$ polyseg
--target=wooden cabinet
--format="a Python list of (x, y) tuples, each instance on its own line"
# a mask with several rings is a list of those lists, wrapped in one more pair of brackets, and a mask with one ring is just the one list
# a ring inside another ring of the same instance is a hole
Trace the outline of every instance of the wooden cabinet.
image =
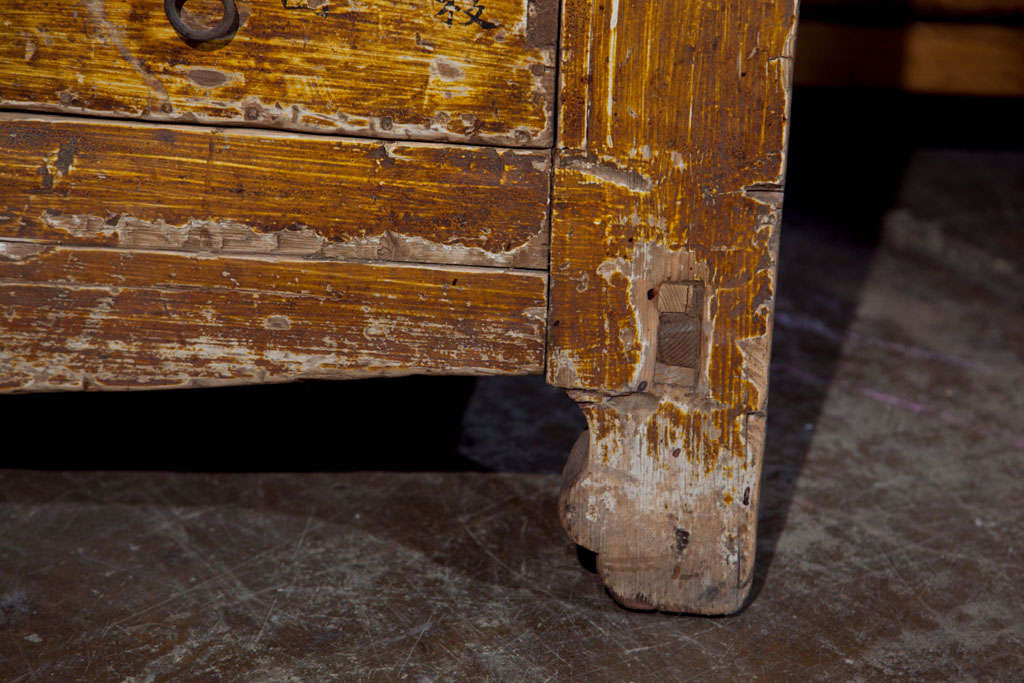
[(239, 2), (237, 25), (216, 41), (188, 41), (172, 28), (161, 6), (139, 0), (92, 0), (35, 6), (0, 1), (0, 294), (0, 390), (13, 391), (181, 387), (418, 373), (543, 374), (580, 403), (590, 426), (569, 457), (560, 513), (571, 538), (598, 553), (598, 568), (615, 598), (628, 606), (713, 614), (736, 611), (747, 596), (752, 576), (795, 16), (794, 0), (643, 2), (468, 0)]

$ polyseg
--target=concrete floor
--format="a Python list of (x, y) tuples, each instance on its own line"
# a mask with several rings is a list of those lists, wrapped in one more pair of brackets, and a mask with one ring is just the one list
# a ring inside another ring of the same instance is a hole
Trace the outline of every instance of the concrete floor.
[[(736, 616), (715, 619), (627, 612), (611, 602), (559, 528), (555, 506), (559, 469), (583, 422), (574, 404), (536, 378), (430, 378), (135, 395), (29, 396), (1, 400), (6, 449), (0, 479), (0, 680), (725, 680), (873, 680), (884, 679), (1021, 680), (1024, 667), (1024, 559), (1020, 542), (1024, 504), (1024, 145), (993, 132), (994, 119), (1019, 120), (1020, 103), (878, 100), (800, 92), (795, 102), (793, 150), (782, 246), (756, 581), (750, 606)], [(966, 140), (959, 124), (966, 109), (988, 122)], [(390, 404), (396, 395), (422, 409), (401, 414)], [(935, 125), (916, 124), (925, 111)]]

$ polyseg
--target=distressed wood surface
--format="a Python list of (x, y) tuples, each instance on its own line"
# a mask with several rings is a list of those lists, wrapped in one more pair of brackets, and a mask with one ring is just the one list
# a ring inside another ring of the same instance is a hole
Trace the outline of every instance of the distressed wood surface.
[(483, 268), (302, 261), (66, 247), (0, 240), (0, 391), (161, 388), (275, 382), (309, 378), (343, 378), (420, 373), (482, 374), (526, 374), (542, 372), (547, 276), (542, 272)]
[[(521, 146), (549, 146), (552, 136), (553, 78), (557, 25), (556, 0), (450, 0), (431, 0), (338, 2), (334, 0), (239, 1), (240, 26), (228, 39), (192, 46), (174, 32), (158, 0), (56, 0), (44, 4), (0, 0), (0, 106), (96, 115), (282, 128), (394, 138), (464, 141)], [(185, 7), (211, 10), (220, 3), (195, 1)]]
[(547, 208), (550, 156), (547, 152), (425, 143), (380, 142), (272, 132), (262, 133), (25, 115), (0, 115), (0, 237), (38, 240), (70, 245), (177, 250), (536, 268), (547, 268)]
[[(628, 606), (713, 614), (736, 611), (744, 602), (752, 577), (777, 245), (796, 9), (794, 0), (765, 2), (676, 0), (638, 5), (567, 0), (562, 21), (562, 74), (553, 204), (548, 380), (568, 389), (586, 413), (590, 429), (575, 449), (566, 471), (560, 511), (569, 534), (578, 543), (598, 553), (598, 568), (612, 594)], [(658, 340), (673, 342), (672, 335), (688, 335), (677, 347), (697, 350), (670, 356), (695, 367), (658, 362)], [(661, 288), (673, 291), (669, 301), (660, 304)]]

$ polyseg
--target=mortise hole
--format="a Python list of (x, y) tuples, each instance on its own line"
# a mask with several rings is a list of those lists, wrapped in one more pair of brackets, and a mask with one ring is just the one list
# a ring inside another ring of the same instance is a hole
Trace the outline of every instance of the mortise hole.
[(658, 362), (669, 366), (695, 369), (698, 365), (701, 342), (701, 327), (703, 288), (700, 282), (665, 282), (657, 290), (651, 289), (648, 294), (649, 299), (652, 291), (656, 295), (659, 315), (656, 358)]
[(697, 386), (701, 352), (703, 346), (702, 333), (704, 286), (700, 281), (667, 281), (652, 289), (658, 313), (658, 323), (656, 339), (656, 361), (654, 369), (654, 380), (659, 383), (692, 389)]

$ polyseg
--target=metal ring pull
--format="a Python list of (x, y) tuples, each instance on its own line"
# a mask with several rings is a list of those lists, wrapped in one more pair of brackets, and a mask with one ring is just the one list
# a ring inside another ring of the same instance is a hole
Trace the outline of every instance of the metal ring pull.
[(164, 0), (164, 7), (167, 18), (178, 34), (189, 41), (200, 42), (215, 40), (226, 36), (236, 27), (238, 16), (235, 0), (221, 0), (223, 7), (223, 16), (218, 24), (212, 28), (200, 29), (191, 28), (182, 21), (181, 10), (187, 0)]

